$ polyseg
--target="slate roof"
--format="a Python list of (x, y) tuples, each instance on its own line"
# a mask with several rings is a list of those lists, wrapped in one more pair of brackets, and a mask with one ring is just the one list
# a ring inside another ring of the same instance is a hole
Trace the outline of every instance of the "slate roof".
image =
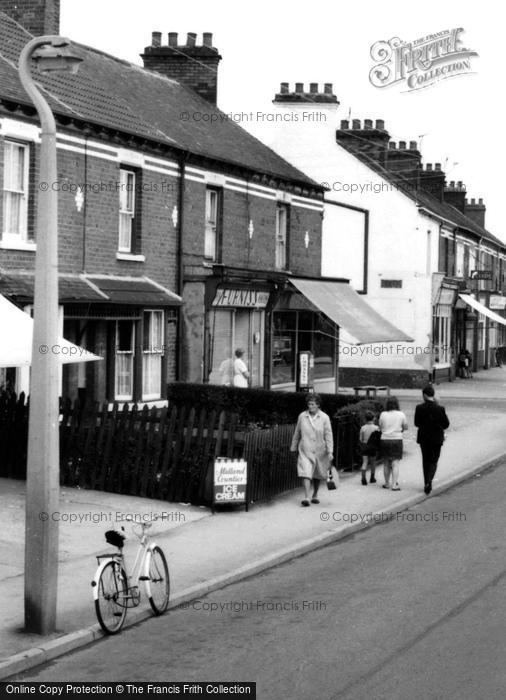
[[(33, 73), (55, 113), (150, 139), (196, 155), (231, 164), (321, 190), (320, 186), (234, 122), (226, 119), (212, 123), (190, 119), (186, 121), (181, 119), (181, 112), (192, 114), (196, 112), (223, 114), (220, 110), (180, 83), (87, 46), (72, 42), (72, 48), (83, 60), (76, 75)], [(25, 29), (4, 13), (0, 12), (0, 99), (32, 105), (18, 79), (17, 64), (20, 52), (31, 36)]]
[(352, 144), (338, 140), (338, 144), (386, 180), (395, 186), (400, 191), (414, 201), (418, 206), (426, 209), (438, 216), (449, 221), (456, 226), (480, 237), (504, 249), (505, 243), (475, 222), (451, 204), (441, 201), (429, 192), (422, 189), (413, 187), (413, 181), (403, 177), (401, 173), (393, 172), (384, 168), (380, 163), (368, 154), (354, 148)]

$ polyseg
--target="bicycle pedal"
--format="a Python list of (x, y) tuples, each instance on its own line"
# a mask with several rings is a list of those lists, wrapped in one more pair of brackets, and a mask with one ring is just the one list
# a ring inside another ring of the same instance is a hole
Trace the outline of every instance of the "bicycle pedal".
[(139, 579), (141, 581), (149, 581), (150, 579), (150, 577), (148, 576), (140, 576)]

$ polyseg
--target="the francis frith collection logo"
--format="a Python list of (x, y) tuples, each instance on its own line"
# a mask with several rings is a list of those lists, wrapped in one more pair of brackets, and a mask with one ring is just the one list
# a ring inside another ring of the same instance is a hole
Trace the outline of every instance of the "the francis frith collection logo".
[(408, 92), (427, 87), (441, 80), (471, 73), (471, 58), (478, 56), (477, 52), (463, 47), (461, 41), (462, 27), (438, 32), (410, 42), (404, 41), (397, 36), (387, 41), (378, 41), (371, 48), (371, 56), (375, 63), (369, 74), (369, 80), (375, 87), (382, 88), (397, 84), (405, 85)]

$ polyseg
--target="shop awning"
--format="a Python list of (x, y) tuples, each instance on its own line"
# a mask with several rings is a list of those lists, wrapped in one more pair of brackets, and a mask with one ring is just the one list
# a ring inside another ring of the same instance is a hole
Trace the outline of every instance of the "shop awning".
[[(16, 367), (31, 365), (33, 327), (33, 319), (27, 314), (10, 302), (0, 294), (0, 326), (3, 330), (0, 336), (0, 367)], [(98, 360), (102, 358), (60, 337), (53, 351), (62, 363), (73, 363)]]
[(465, 294), (460, 294), (459, 297), (467, 304), (475, 310), (482, 314), (486, 316), (493, 321), (501, 324), (506, 326), (506, 318), (502, 317), (482, 304), (473, 297), (469, 295)]
[(412, 338), (400, 330), (377, 312), (346, 282), (336, 282), (324, 280), (312, 280), (291, 278), (290, 283), (334, 323), (343, 328), (356, 340), (357, 344), (397, 341), (402, 342), (413, 342)]

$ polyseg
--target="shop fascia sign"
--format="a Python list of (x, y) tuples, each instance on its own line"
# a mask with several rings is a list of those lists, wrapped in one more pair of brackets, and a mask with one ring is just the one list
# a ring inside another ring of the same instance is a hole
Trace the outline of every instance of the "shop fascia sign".
[(212, 303), (212, 307), (257, 308), (265, 308), (269, 299), (269, 292), (265, 291), (261, 291), (243, 288), (223, 288), (217, 290), (215, 297)]
[(498, 295), (490, 295), (489, 308), (498, 310), (496, 309), (502, 310), (506, 309), (506, 296)]

